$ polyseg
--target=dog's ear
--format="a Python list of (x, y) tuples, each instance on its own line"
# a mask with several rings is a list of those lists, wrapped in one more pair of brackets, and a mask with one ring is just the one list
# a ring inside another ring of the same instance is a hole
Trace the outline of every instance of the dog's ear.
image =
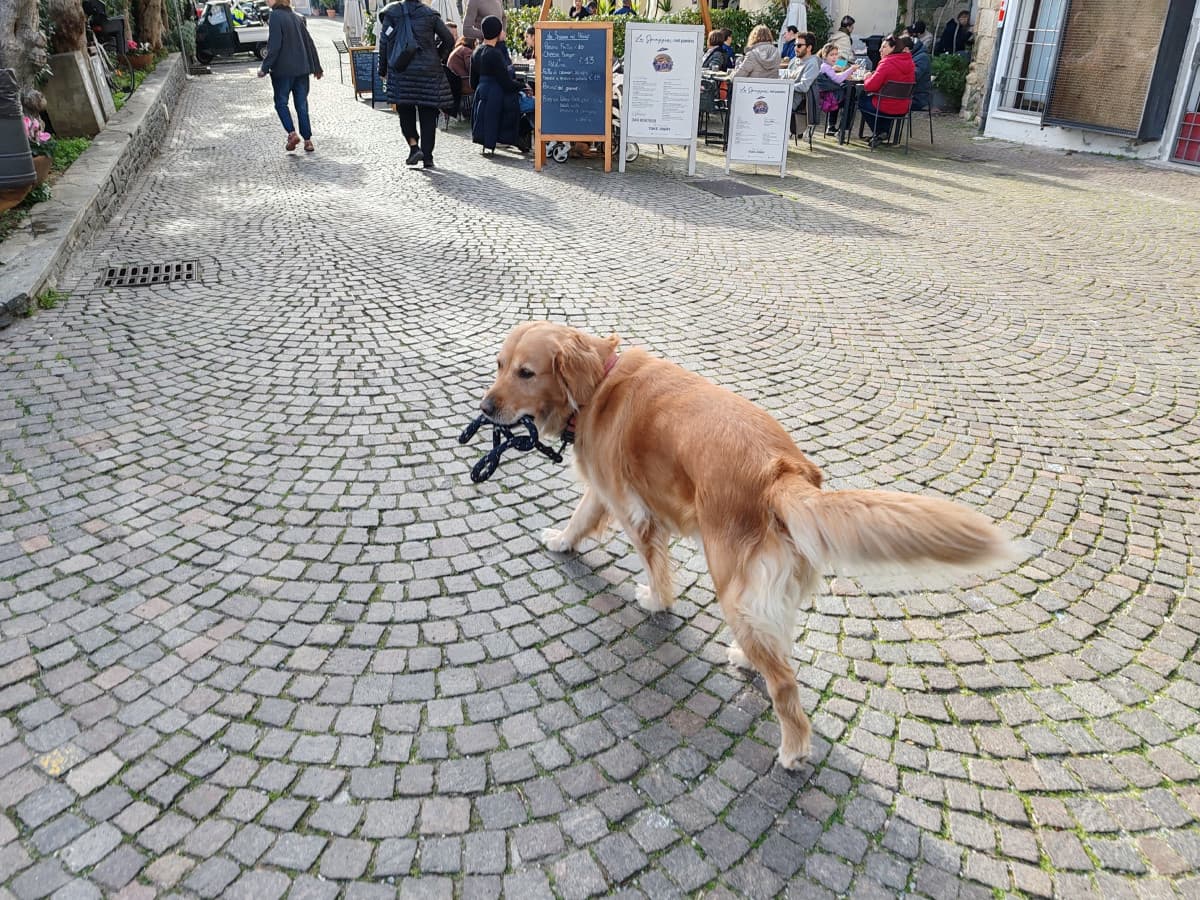
[(558, 347), (554, 361), (555, 372), (567, 398), (568, 403), (573, 411), (577, 411), (589, 401), (606, 372), (605, 364), (621, 341), (615, 333), (606, 338), (597, 338), (577, 332), (567, 336)]

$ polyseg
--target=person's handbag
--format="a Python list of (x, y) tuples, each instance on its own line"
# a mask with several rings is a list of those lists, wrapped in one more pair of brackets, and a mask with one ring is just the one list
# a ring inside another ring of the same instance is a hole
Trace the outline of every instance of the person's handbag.
[(403, 72), (410, 64), (417, 54), (420, 48), (415, 39), (406, 2), (402, 2), (398, 4), (401, 17), (399, 23), (396, 27), (397, 33), (391, 45), (388, 60), (388, 72)]
[(821, 92), (820, 98), (820, 109), (824, 112), (833, 112), (839, 110), (839, 99), (836, 92), (830, 91)]

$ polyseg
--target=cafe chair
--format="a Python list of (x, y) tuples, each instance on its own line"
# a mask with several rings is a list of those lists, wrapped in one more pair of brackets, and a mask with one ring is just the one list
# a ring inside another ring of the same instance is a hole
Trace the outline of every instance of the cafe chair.
[[(873, 133), (868, 145), (873, 149), (881, 142), (878, 137), (880, 123), (886, 120), (891, 127), (899, 127), (903, 132), (906, 118), (911, 114), (911, 100), (915, 87), (915, 83), (889, 81), (883, 85), (879, 91), (872, 94), (876, 99), (877, 107), (879, 99), (900, 99), (908, 101), (909, 108), (906, 112), (899, 115), (890, 115), (877, 112), (873, 114), (863, 113), (860, 119), (859, 138), (863, 138), (863, 129), (869, 117), (871, 121)], [(905, 154), (908, 152), (908, 136), (906, 133), (905, 148)]]
[[(702, 74), (699, 108), (700, 112), (700, 121), (698, 125), (698, 137), (703, 137), (705, 145), (718, 144), (724, 149), (727, 142), (729, 105), (728, 99), (729, 91), (729, 80), (706, 77)], [(709, 119), (711, 115), (717, 117), (720, 127), (718, 131), (710, 125)]]
[[(932, 147), (934, 143), (933, 118), (933, 107), (931, 101), (927, 106), (925, 110), (914, 110), (911, 105), (906, 118), (908, 125), (908, 135), (911, 139), (913, 132), (913, 117), (914, 113), (927, 110), (929, 123), (930, 143)], [(898, 143), (898, 133), (894, 140)]]
[(332, 41), (338, 55), (339, 75), (340, 82), (344, 84), (344, 76), (342, 64), (344, 58), (349, 54), (349, 50), (345, 41), (337, 40)]
[(821, 115), (820, 104), (818, 93), (814, 85), (808, 91), (804, 97), (804, 104), (803, 109), (793, 111), (793, 132), (794, 142), (799, 146), (803, 135), (806, 135), (810, 150), (813, 151), (813, 135), (820, 122)]

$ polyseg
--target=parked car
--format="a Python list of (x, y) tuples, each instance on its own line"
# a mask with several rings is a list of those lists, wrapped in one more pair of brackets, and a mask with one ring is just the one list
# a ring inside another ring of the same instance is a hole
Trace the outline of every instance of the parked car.
[(228, 56), (239, 53), (252, 52), (260, 61), (266, 54), (269, 34), (266, 19), (255, 5), (227, 0), (209, 0), (204, 5), (197, 24), (196, 55), (199, 62), (206, 64), (218, 56)]

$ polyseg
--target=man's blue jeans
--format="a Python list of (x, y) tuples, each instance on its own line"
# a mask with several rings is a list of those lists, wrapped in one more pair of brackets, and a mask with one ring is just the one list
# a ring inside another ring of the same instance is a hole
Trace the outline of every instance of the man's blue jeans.
[(283, 126), (289, 134), (296, 130), (289, 107), (289, 97), (293, 98), (301, 137), (306, 140), (311, 139), (312, 134), (308, 108), (309, 75), (295, 76), (281, 76), (271, 73), (271, 78), (274, 94), (274, 105)]

